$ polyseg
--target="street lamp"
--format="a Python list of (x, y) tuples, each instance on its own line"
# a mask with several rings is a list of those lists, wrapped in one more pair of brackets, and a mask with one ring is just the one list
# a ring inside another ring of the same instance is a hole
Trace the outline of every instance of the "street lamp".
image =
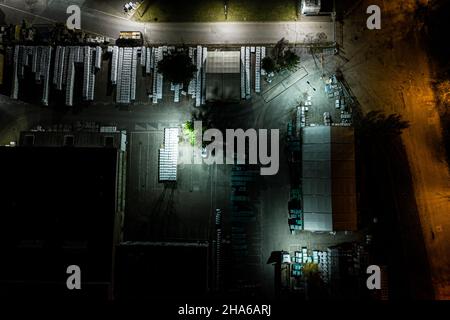
[(314, 90), (312, 91), (316, 91), (316, 89), (311, 85), (309, 81), (307, 81), (307, 84)]

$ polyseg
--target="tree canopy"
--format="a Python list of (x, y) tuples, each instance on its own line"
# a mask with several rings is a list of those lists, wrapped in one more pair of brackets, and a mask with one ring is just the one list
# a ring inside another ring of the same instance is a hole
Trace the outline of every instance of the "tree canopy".
[(369, 112), (355, 123), (357, 129), (361, 135), (366, 141), (370, 141), (372, 143), (377, 143), (375, 142), (383, 143), (388, 140), (391, 140), (396, 137), (400, 136), (403, 130), (409, 128), (409, 122), (402, 119), (402, 117), (398, 114), (390, 114), (386, 116), (385, 114), (378, 110)]
[(163, 74), (164, 78), (170, 81), (175, 84), (181, 84), (185, 87), (193, 77), (195, 72), (197, 71), (197, 67), (193, 64), (191, 59), (185, 50), (180, 52), (173, 52), (168, 54), (164, 56), (162, 60), (158, 62), (158, 71)]
[(295, 69), (300, 60), (300, 57), (294, 52), (289, 49), (285, 51), (284, 54), (280, 60), (280, 66), (282, 69), (286, 69), (290, 70)]
[(300, 61), (300, 57), (296, 53), (290, 49), (286, 49), (287, 42), (281, 40), (275, 47), (273, 51), (274, 58), (268, 56), (262, 59), (262, 68), (268, 73), (277, 71), (278, 72), (284, 70), (294, 70)]
[(270, 73), (276, 71), (276, 65), (274, 59), (268, 56), (267, 56), (262, 59), (262, 63), (261, 67), (268, 73)]

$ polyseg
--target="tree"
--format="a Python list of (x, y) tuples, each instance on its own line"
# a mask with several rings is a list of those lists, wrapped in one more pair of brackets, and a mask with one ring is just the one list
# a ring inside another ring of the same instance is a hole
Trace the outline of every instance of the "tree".
[[(202, 130), (201, 134), (203, 135), (206, 130), (210, 128), (211, 128), (211, 122), (209, 119), (209, 111), (207, 110), (203, 112), (202, 111), (194, 112), (193, 111), (191, 120), (186, 121), (183, 125), (183, 132), (192, 146), (195, 146), (197, 134), (199, 133), (196, 129), (194, 123), (199, 120), (202, 124)], [(203, 141), (203, 148), (206, 144), (205, 141), (204, 143)]]
[(403, 130), (409, 127), (409, 122), (401, 119), (403, 118), (397, 114), (391, 114), (387, 116), (380, 111), (376, 110), (368, 113), (358, 121), (355, 124), (358, 131), (362, 138), (364, 138), (367, 142), (376, 143), (384, 143), (387, 141), (391, 141), (395, 138), (400, 136)]
[(272, 54), (274, 58), (267, 56), (262, 61), (262, 69), (269, 73), (276, 71), (278, 72), (284, 70), (288, 70), (292, 71), (296, 68), (300, 61), (300, 57), (296, 53), (290, 49), (286, 48), (288, 42), (282, 39), (277, 44), (273, 50)]
[(441, 81), (438, 85), (437, 83), (437, 91), (439, 100), (444, 104), (450, 106), (450, 80), (446, 80), (442, 82)]
[(280, 60), (280, 67), (283, 69), (293, 70), (298, 64), (300, 60), (300, 57), (294, 52), (289, 49), (284, 53), (284, 54)]
[(196, 132), (194, 126), (194, 122), (192, 121), (186, 121), (186, 122), (183, 126), (183, 133), (186, 135), (189, 142), (192, 146), (194, 146), (196, 142)]
[(181, 84), (184, 86), (188, 85), (189, 81), (193, 78), (194, 74), (197, 70), (197, 67), (193, 64), (191, 59), (186, 51), (179, 52), (172, 52), (166, 55), (162, 60), (158, 62), (158, 71), (163, 74), (165, 78), (175, 84)]
[(283, 56), (284, 51), (288, 44), (288, 41), (284, 38), (283, 38), (277, 42), (273, 49), (273, 51), (276, 61), (279, 62), (279, 61)]
[(271, 57), (267, 56), (266, 57), (262, 59), (262, 65), (261, 67), (267, 72), (265, 73), (270, 73), (276, 71), (276, 65), (275, 61)]

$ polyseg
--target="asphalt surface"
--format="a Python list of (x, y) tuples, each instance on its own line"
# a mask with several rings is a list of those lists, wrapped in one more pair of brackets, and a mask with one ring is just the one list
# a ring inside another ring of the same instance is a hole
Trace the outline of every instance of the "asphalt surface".
[(65, 11), (70, 4), (78, 4), (81, 9), (81, 29), (116, 39), (120, 31), (142, 31), (148, 44), (220, 44), (224, 45), (231, 44), (273, 44), (284, 38), (292, 43), (306, 43), (317, 42), (319, 38), (324, 42), (334, 42), (334, 28), (332, 22), (318, 21), (276, 22), (240, 22), (196, 23), (141, 23), (133, 21), (121, 13), (121, 5), (117, 2), (117, 12), (110, 6), (103, 12), (82, 0), (74, 1), (59, 0), (47, 1), (38, 1), (36, 5), (31, 7), (27, 5), (25, 0), (4, 0), (0, 5), (0, 10), (4, 16), (0, 15), (0, 21), (6, 23), (19, 23), (24, 19), (30, 22), (36, 23), (65, 22), (69, 16)]
[[(410, 121), (410, 127), (403, 132), (402, 139), (406, 152), (413, 184), (414, 193), (424, 240), (410, 237), (404, 242), (410, 244), (412, 251), (421, 241), (425, 243), (436, 299), (450, 299), (450, 232), (450, 179), (448, 165), (445, 160), (441, 125), (437, 109), (435, 95), (432, 88), (433, 74), (424, 45), (412, 17), (415, 1), (405, 1), (401, 3), (386, 3), (383, 10), (391, 16), (392, 23), (377, 33), (359, 28), (365, 19), (362, 11), (346, 20), (342, 54), (344, 58), (341, 67), (345, 77), (365, 112), (373, 110), (381, 110), (387, 114), (394, 113), (400, 114), (404, 120)], [(405, 219), (400, 222), (405, 228), (412, 223)], [(360, 7), (364, 8), (370, 3), (366, 0)], [(401, 205), (405, 200), (400, 197), (397, 201)], [(413, 258), (410, 264), (414, 264)]]

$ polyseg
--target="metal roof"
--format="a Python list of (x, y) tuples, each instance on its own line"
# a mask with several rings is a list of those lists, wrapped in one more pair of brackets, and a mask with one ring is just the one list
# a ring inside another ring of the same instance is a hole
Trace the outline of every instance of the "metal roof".
[(315, 231), (356, 230), (356, 196), (354, 150), (354, 133), (352, 128), (346, 127), (316, 126), (318, 127), (303, 127), (302, 165), (302, 179), (304, 222), (304, 230)]
[(206, 73), (221, 73), (219, 74), (228, 73), (240, 73), (240, 51), (208, 51), (208, 54), (206, 62)]

